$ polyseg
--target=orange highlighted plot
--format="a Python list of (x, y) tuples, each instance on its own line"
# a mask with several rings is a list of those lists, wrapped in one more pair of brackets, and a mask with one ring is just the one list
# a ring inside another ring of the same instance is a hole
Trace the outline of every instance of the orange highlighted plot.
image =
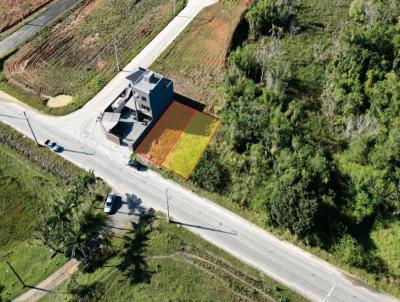
[(201, 157), (213, 135), (218, 127), (219, 123), (219, 120), (213, 117), (200, 112), (196, 112), (185, 129), (177, 142), (173, 147), (167, 156), (163, 164), (164, 167), (175, 172), (186, 179), (189, 178)]
[(136, 149), (137, 154), (146, 158), (157, 164), (161, 165), (164, 160), (178, 139), (180, 135), (185, 128), (195, 112), (195, 110), (189, 107), (174, 101), (147, 135)]

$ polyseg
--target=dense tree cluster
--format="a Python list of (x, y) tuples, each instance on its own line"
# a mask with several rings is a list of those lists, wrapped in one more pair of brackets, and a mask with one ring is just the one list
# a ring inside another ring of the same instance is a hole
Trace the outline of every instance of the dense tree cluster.
[[(244, 207), (269, 214), (267, 223), (283, 229), (287, 229), (306, 240), (330, 249), (350, 264), (356, 266), (362, 266), (375, 261), (364, 257), (362, 248), (352, 236), (352, 231), (378, 216), (383, 217), (400, 215), (400, 28), (396, 18), (400, 13), (398, 1), (384, 0), (354, 0), (348, 11), (354, 22), (347, 27), (339, 38), (339, 46), (328, 62), (323, 86), (320, 91), (321, 97), (311, 103), (292, 96), (289, 92), (293, 69), (288, 62), (281, 39), (286, 33), (276, 34), (276, 26), (285, 28), (295, 21), (292, 1), (278, 1), (260, 0), (254, 2), (246, 16), (252, 36), (245, 44), (233, 50), (229, 56), (225, 87), (228, 102), (222, 113), (223, 127), (217, 144), (213, 146), (211, 160), (201, 162), (195, 176), (197, 183), (207, 190), (216, 191), (220, 183), (214, 179), (220, 176), (209, 165), (225, 168), (225, 179), (230, 179), (226, 191), (230, 198)], [(214, 183), (208, 186), (207, 181)]]

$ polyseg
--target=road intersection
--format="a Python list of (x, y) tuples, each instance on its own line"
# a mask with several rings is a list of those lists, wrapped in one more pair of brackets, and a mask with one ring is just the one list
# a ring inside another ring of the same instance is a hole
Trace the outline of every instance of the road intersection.
[[(41, 141), (51, 138), (61, 144), (66, 149), (61, 155), (82, 168), (94, 170), (95, 174), (103, 179), (121, 195), (130, 195), (140, 206), (151, 207), (161, 212), (166, 212), (166, 190), (168, 195), (170, 212), (172, 219), (210, 242), (286, 285), (313, 301), (323, 301), (329, 292), (329, 302), (349, 301), (399, 301), (393, 297), (379, 292), (330, 264), (285, 241), (280, 240), (237, 215), (201, 197), (152, 171), (137, 171), (126, 166), (130, 153), (128, 148), (116, 145), (105, 138), (96, 119), (97, 115), (126, 87), (128, 80), (124, 78), (138, 66), (148, 67), (204, 7), (217, 2), (217, 0), (189, 0), (186, 8), (150, 43), (101, 91), (81, 109), (63, 117), (55, 117), (44, 115), (23, 104), (0, 99), (0, 121), (10, 125), (27, 136), (32, 137), (22, 112), (26, 111), (37, 137)], [(126, 219), (127, 213), (116, 213), (115, 219)]]

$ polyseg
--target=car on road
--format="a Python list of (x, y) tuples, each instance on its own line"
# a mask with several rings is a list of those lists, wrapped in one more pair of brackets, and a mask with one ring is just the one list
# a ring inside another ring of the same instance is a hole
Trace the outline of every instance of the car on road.
[(140, 169), (142, 166), (142, 164), (138, 161), (135, 159), (130, 159), (127, 164), (127, 165), (136, 169), (136, 170), (140, 170)]
[(44, 144), (46, 144), (44, 145), (53, 151), (56, 152), (60, 152), (64, 149), (54, 141), (47, 139), (49, 140), (46, 140)]
[(114, 203), (115, 203), (116, 195), (112, 193), (110, 193), (109, 195), (108, 193), (106, 200), (104, 204), (104, 212), (106, 213), (110, 213), (112, 212)]

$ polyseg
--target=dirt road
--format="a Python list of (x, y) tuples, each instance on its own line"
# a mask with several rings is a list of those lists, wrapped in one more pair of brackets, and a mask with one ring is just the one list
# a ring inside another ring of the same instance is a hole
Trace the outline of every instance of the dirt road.
[(49, 292), (55, 288), (70, 277), (74, 273), (78, 270), (79, 261), (73, 259), (65, 263), (62, 267), (52, 274), (47, 278), (38, 284), (33, 288), (24, 293), (14, 300), (18, 302), (29, 301), (37, 301)]

